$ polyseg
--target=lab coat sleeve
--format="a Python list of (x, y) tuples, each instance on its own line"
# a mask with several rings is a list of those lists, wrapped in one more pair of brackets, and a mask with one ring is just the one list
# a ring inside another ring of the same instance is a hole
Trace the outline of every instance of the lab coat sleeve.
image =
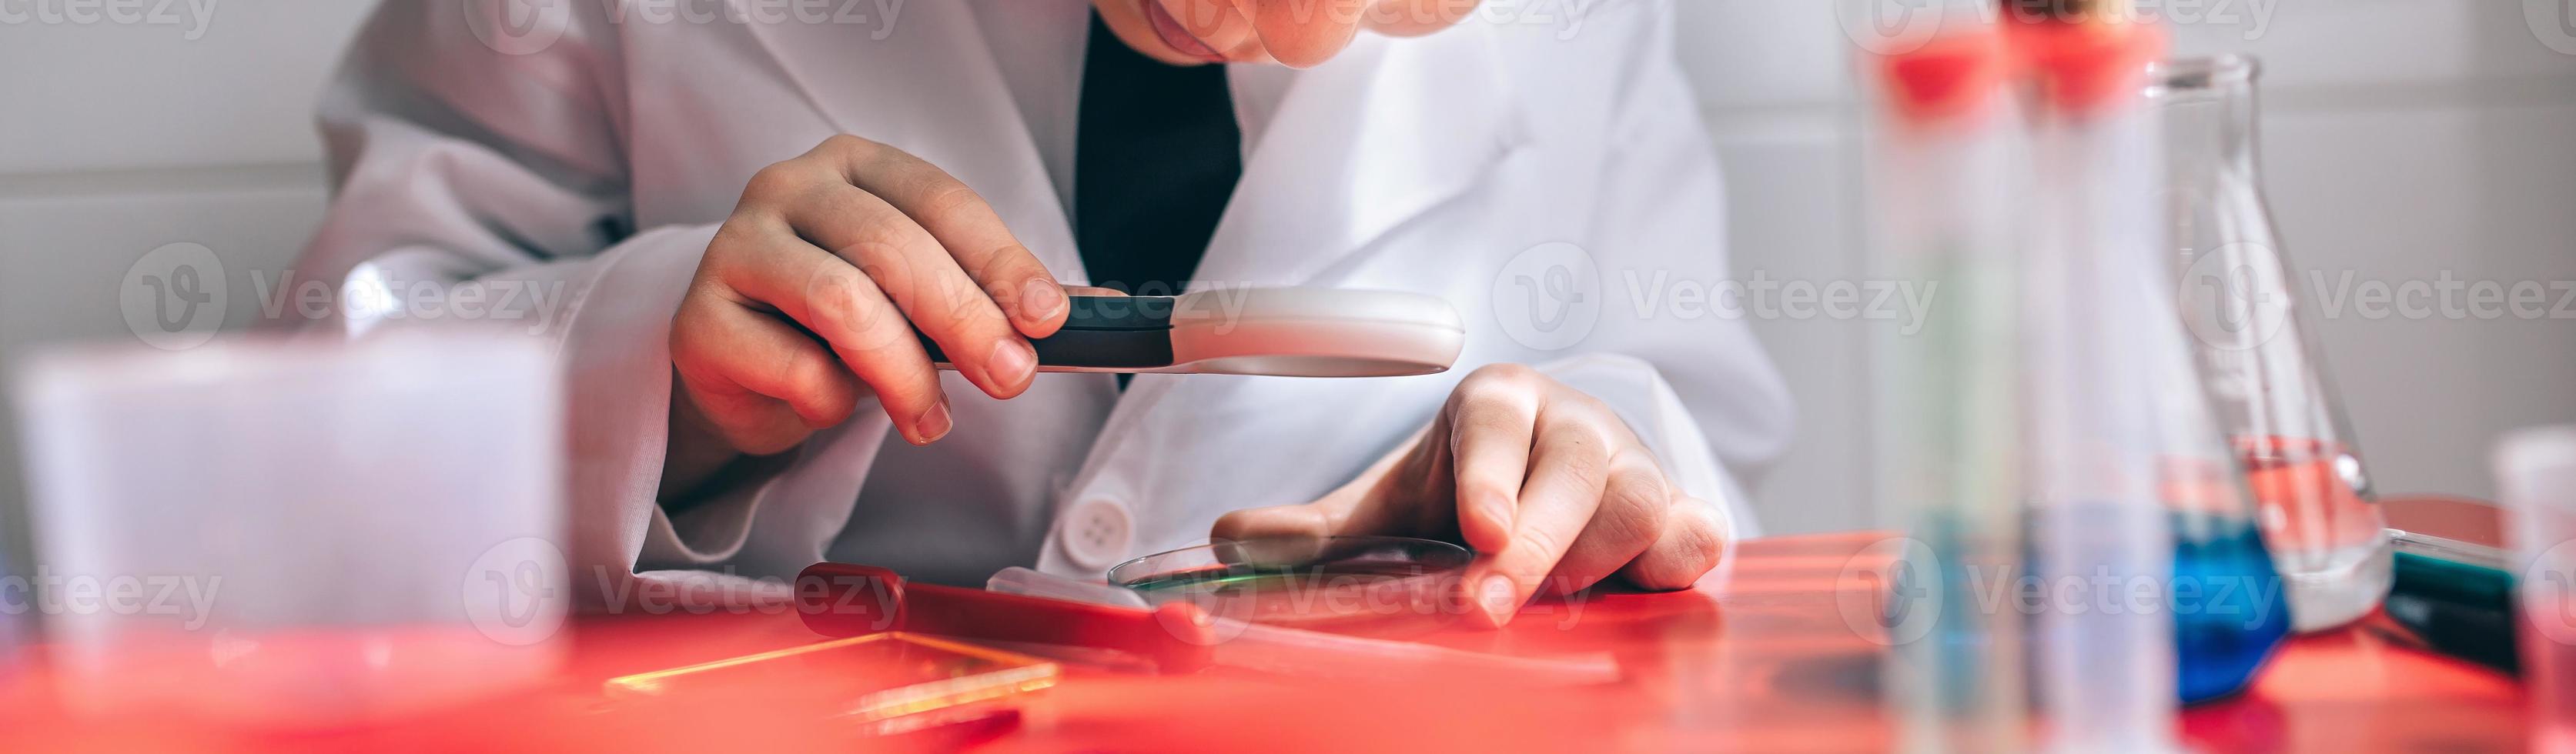
[[(620, 119), (623, 107), (613, 30), (596, 17), (600, 3), (567, 3), (561, 37), (540, 51), (508, 54), (483, 40), (452, 1), (388, 0), (365, 26), (321, 104), (320, 126), (329, 148), (335, 192), (326, 220), (294, 270), (299, 278), (334, 283), (333, 305), (292, 325), (358, 337), (379, 329), (437, 327), (543, 339), (555, 349), (568, 387), (568, 536), (565, 546), (577, 597), (585, 608), (633, 597), (637, 562), (699, 566), (727, 558), (743, 539), (757, 495), (737, 494), (698, 505), (676, 520), (656, 504), (673, 376), (667, 344), (670, 319), (716, 226), (710, 223), (634, 229)], [(700, 574), (681, 584), (646, 584), (647, 588), (705, 589), (713, 576)]]
[(1710, 285), (1730, 278), (1723, 218), (1725, 199), (1714, 148), (1674, 54), (1672, 3), (1652, 0), (1603, 5), (1593, 22), (1603, 33), (1589, 43), (1622, 41), (1611, 104), (1608, 141), (1585, 246), (1601, 271), (1606, 302), (1582, 356), (1541, 368), (1561, 381), (1609, 403), (1656, 452), (1666, 471), (1686, 491), (1727, 510), (1735, 537), (1760, 533), (1746, 494), (1764, 466), (1784, 451), (1794, 419), (1786, 386), (1743, 320), (1671, 309), (1670, 298), (1631, 289), (1640, 281), (1683, 280)]
[(1667, 478), (1684, 492), (1709, 503), (1726, 517), (1730, 539), (1759, 535), (1758, 522), (1748, 513), (1749, 499), (1734, 475), (1715, 456), (1695, 417), (1658, 368), (1640, 359), (1620, 354), (1587, 354), (1538, 365), (1537, 370), (1562, 384), (1604, 401), (1630, 428), (1663, 466)]

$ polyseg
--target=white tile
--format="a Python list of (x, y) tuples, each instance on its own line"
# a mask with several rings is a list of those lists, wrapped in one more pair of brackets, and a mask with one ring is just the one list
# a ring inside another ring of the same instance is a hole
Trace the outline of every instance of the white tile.
[[(2552, 51), (2538, 35), (2552, 31), (2526, 22), (2525, 7), (2564, 0), (2484, 0), (2441, 2), (2418, 0), (2334, 0), (2330, 2), (2274, 0), (2172, 0), (2176, 3), (2202, 3), (2235, 11), (2236, 23), (2177, 24), (2177, 51), (2185, 55), (2243, 51), (2266, 59), (2272, 86), (2288, 90), (2314, 87), (2384, 89), (2392, 95), (2412, 85), (2487, 82), (2576, 75), (2576, 57)], [(2270, 6), (2269, 18), (2256, 9)]]
[[(177, 24), (0, 23), (0, 96), (9, 107), (0, 127), (0, 173), (243, 163), (310, 162), (321, 154), (311, 125), (313, 108), (324, 78), (370, 3), (345, 0), (199, 0), (213, 9), (202, 19), (182, 13)], [(36, 3), (9, 3), (9, 11), (31, 9)]]
[[(2410, 281), (2437, 282), (2446, 270), (2456, 280), (2576, 284), (2576, 156), (2576, 107), (2274, 117), (2265, 144), (2270, 197), (2312, 316), (2325, 304), (2307, 271), (2320, 271), (2334, 290), (2350, 272), (2355, 285), (2371, 280), (2395, 287)], [(2569, 375), (2576, 375), (2576, 320), (2451, 319), (2436, 311), (2427, 319), (2410, 319), (2401, 312), (2375, 319), (2348, 305), (2341, 315), (2318, 323), (2359, 437), (2383, 491), (2492, 495), (2485, 455), (2495, 436), (2516, 426), (2576, 420), (2576, 392), (2568, 389)]]
[[(1866, 394), (1868, 377), (1861, 364), (1869, 328), (1881, 324), (1861, 321), (1757, 319), (1749, 324), (1789, 383), (1799, 420), (1793, 445), (1755, 489), (1756, 508), (1766, 532), (1780, 534), (1846, 529), (1864, 525), (1869, 517)], [(1800, 142), (1778, 140), (1720, 141), (1728, 189), (1729, 248), (1736, 278), (1747, 281), (1758, 272), (1775, 281), (1805, 280), (1815, 283), (1865, 279), (1852, 230), (1852, 175), (1845, 144), (1827, 135)]]
[(252, 276), (277, 274), (291, 262), (320, 220), (326, 201), (320, 168), (310, 167), (303, 182), (280, 182), (265, 172), (247, 186), (179, 191), (88, 192), (51, 196), (16, 193), (0, 194), (0, 348), (70, 339), (131, 338), (119, 306), (119, 296), (132, 265), (154, 250), (172, 243), (193, 242), (211, 248), (223, 264), (230, 302), (224, 321), (235, 326), (249, 323), (257, 312)]
[(1683, 0), (1675, 3), (1677, 19), (1677, 54), (1686, 70), (1691, 72), (1705, 103), (1723, 107), (1772, 107), (1827, 104), (1847, 100), (1852, 96), (1847, 65), (1853, 51), (1833, 13), (1834, 4), (1843, 0), (1790, 2), (1773, 0)]

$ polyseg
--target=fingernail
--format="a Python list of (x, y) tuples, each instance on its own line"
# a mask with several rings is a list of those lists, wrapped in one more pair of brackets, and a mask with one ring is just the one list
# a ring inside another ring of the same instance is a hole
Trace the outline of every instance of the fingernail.
[(1011, 390), (1027, 382), (1033, 375), (1036, 364), (1036, 357), (1031, 347), (1014, 340), (1005, 339), (996, 343), (987, 363), (987, 379), (992, 386), (1001, 390)]
[(1520, 606), (1515, 586), (1510, 577), (1500, 574), (1487, 576), (1483, 582), (1481, 599), (1487, 612), (1496, 619), (1498, 624), (1516, 612)]
[(915, 445), (924, 445), (942, 438), (952, 429), (952, 420), (947, 402), (944, 398), (921, 415), (915, 424)]
[(1050, 281), (1034, 280), (1027, 285), (1020, 308), (1025, 319), (1035, 321), (1050, 318), (1066, 305), (1068, 300), (1060, 286)]

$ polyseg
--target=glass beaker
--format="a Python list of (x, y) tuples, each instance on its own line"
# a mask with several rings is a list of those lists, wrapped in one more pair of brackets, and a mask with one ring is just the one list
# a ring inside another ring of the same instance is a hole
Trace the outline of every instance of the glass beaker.
[(40, 354), (25, 367), (16, 386), (40, 574), (70, 601), (44, 615), (49, 671), (69, 708), (84, 715), (179, 715), (254, 729), (320, 729), (394, 718), (542, 683), (560, 661), (570, 582), (563, 549), (561, 375), (546, 344), (466, 332), (387, 333), (354, 342), (245, 338), (175, 352), (136, 346), (74, 347)]
[(2256, 61), (2234, 55), (2170, 61), (2156, 65), (2148, 92), (2160, 105), (2166, 136), (2170, 220), (2179, 271), (2175, 299), (2194, 343), (2204, 386), (2259, 506), (2262, 533), (2285, 580), (2296, 630), (2307, 633), (2346, 624), (2376, 608), (2392, 582), (2383, 513), (2371, 502), (2371, 488), (2334, 395), (2313, 330), (2302, 319), (2262, 192), (2256, 162)]
[(2531, 720), (2531, 751), (2552, 754), (2576, 751), (2576, 425), (2521, 430), (2503, 438), (2492, 457), (2501, 500), (2511, 525), (2512, 563), (2520, 566), (2516, 600), (2522, 621), (2517, 628)]

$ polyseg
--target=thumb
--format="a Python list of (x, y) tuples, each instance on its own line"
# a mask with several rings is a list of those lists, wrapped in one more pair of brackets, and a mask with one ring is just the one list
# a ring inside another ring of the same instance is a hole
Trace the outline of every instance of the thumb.
[(1275, 506), (1234, 511), (1219, 518), (1211, 529), (1210, 538), (1219, 541), (1235, 541), (1287, 537), (1321, 537), (1335, 534), (1332, 515), (1325, 508), (1325, 503)]

